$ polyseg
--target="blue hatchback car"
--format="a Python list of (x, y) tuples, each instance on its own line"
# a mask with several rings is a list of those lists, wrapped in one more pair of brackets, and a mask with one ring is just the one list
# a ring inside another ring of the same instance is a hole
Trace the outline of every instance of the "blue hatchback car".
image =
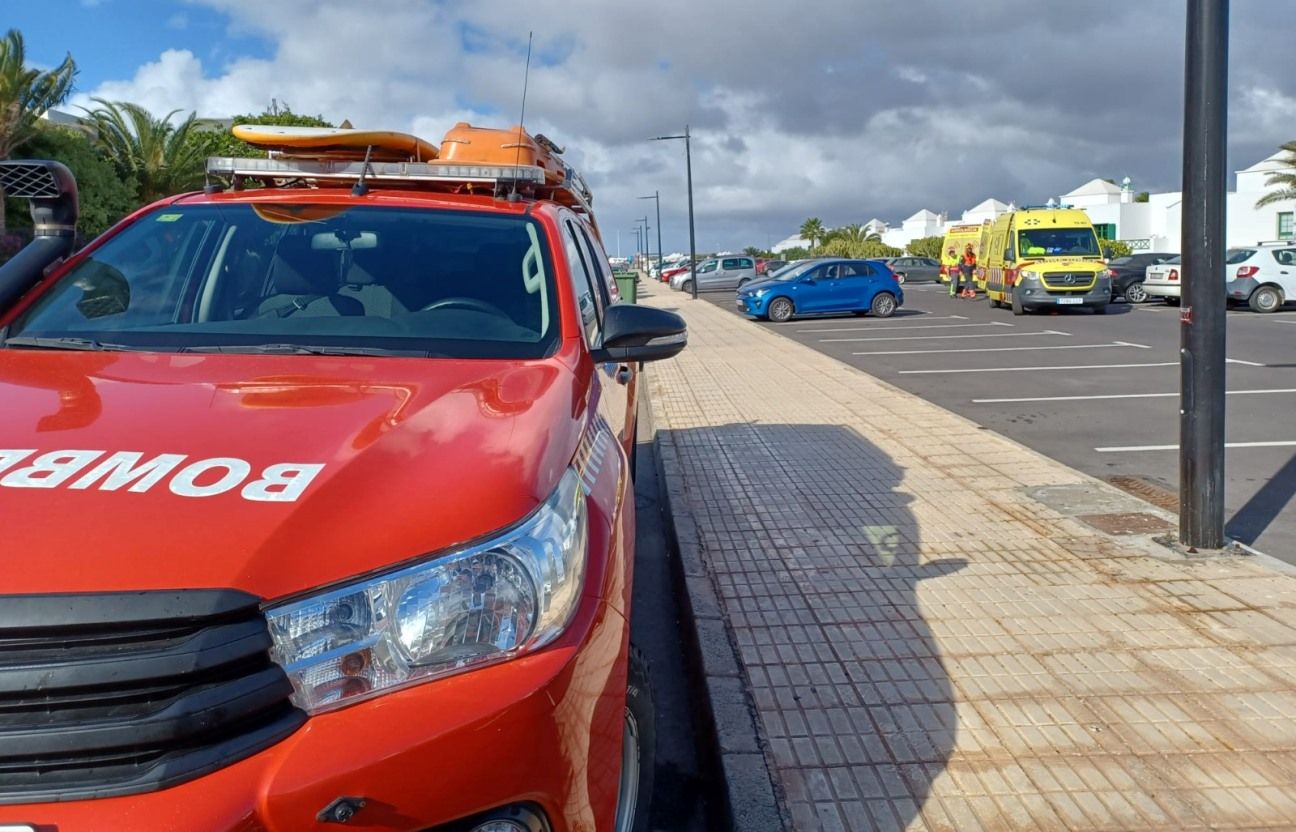
[(877, 317), (890, 317), (903, 303), (904, 297), (898, 278), (883, 262), (875, 260), (818, 259), (794, 262), (764, 280), (748, 283), (738, 290), (736, 303), (749, 316), (783, 322), (799, 315), (852, 312), (858, 314), (869, 313)]

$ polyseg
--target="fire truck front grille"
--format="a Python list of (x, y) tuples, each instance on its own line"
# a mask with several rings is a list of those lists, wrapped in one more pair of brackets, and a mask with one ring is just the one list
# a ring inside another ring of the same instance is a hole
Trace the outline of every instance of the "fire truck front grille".
[(306, 715), (290, 703), (291, 685), (283, 671), (269, 657), (271, 639), (256, 597), (232, 589), (125, 593), (0, 596), (0, 803), (59, 801), (134, 794), (167, 788), (236, 762), (282, 740), (302, 725)]

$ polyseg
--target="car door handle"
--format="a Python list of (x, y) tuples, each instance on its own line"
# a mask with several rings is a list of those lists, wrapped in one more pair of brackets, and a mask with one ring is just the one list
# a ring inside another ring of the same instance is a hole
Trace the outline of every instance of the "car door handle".
[(628, 384), (633, 376), (631, 366), (624, 364), (618, 366), (614, 376), (617, 383), (624, 385)]

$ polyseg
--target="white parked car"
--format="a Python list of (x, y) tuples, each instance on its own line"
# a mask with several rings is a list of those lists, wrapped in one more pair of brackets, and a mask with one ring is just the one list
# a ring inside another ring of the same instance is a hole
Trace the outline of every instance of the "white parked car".
[(1288, 302), (1296, 302), (1296, 243), (1283, 242), (1229, 250), (1226, 294), (1230, 301), (1247, 304), (1255, 312), (1275, 312)]
[(1180, 300), (1181, 288), (1180, 280), (1181, 256), (1175, 256), (1170, 259), (1147, 267), (1143, 283), (1143, 289), (1150, 298), (1161, 298), (1171, 305), (1178, 305)]

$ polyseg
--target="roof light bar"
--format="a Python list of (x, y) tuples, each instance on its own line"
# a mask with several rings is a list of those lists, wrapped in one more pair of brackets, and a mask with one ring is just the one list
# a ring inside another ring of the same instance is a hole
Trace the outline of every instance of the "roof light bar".
[[(493, 183), (501, 181), (531, 182), (542, 186), (545, 182), (545, 171), (540, 167), (525, 165), (466, 165), (407, 162), (370, 162), (366, 181), (447, 182), (472, 182)], [(288, 179), (292, 178), (358, 180), (365, 168), (365, 162), (353, 160), (211, 157), (207, 164), (207, 174), (219, 176), (240, 176)]]

